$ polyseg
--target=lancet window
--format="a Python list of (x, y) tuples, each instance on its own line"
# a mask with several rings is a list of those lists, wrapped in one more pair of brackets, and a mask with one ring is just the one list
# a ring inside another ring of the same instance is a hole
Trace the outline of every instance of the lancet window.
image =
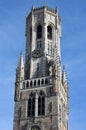
[(51, 40), (52, 40), (52, 28), (49, 24), (49, 26), (47, 26), (47, 38)]
[(30, 117), (35, 116), (35, 94), (31, 93), (30, 97), (28, 101), (28, 116), (32, 116)]
[(42, 27), (43, 26), (39, 25), (37, 27), (37, 39), (43, 38), (42, 37)]
[(40, 94), (38, 98), (38, 115), (40, 116), (41, 115), (45, 115), (45, 96), (43, 92), (40, 92)]

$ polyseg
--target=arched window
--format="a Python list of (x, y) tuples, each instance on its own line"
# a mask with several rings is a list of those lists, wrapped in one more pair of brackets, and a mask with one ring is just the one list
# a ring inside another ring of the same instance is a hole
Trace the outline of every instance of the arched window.
[(29, 86), (29, 82), (27, 80), (26, 87), (27, 89)]
[(34, 80), (34, 86), (36, 86), (36, 80)]
[(38, 98), (38, 115), (40, 116), (41, 115), (45, 115), (45, 96), (43, 92), (41, 92)]
[(42, 27), (43, 26), (39, 25), (37, 27), (37, 39), (42, 38)]
[(44, 85), (44, 79), (42, 79), (41, 82), (42, 85)]
[(30, 81), (30, 87), (32, 87), (33, 83), (34, 82)]
[(50, 25), (48, 26), (47, 27), (47, 38), (51, 40), (52, 38), (52, 29)]
[(35, 95), (32, 93), (30, 96), (29, 100), (28, 101), (28, 116), (33, 117), (31, 116), (35, 116)]
[(40, 86), (40, 78), (38, 81), (38, 86)]
[(46, 77), (45, 82), (46, 86), (48, 83), (48, 79)]

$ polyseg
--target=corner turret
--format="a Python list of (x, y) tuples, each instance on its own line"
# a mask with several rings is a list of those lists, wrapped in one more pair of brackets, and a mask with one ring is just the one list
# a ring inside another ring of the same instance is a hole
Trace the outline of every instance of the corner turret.
[(14, 96), (15, 100), (18, 100), (19, 98), (19, 96), (20, 84), (19, 85), (20, 81), (22, 81), (24, 78), (24, 67), (23, 56), (21, 52), (20, 55), (20, 56), (18, 65), (16, 69), (16, 75), (15, 88), (15, 98)]

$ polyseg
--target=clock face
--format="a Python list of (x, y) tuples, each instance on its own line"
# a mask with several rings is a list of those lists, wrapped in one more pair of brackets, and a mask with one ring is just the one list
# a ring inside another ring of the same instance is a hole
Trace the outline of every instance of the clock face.
[(44, 54), (42, 50), (35, 49), (32, 53), (32, 57), (35, 58), (41, 58), (39, 57), (43, 56), (43, 54)]

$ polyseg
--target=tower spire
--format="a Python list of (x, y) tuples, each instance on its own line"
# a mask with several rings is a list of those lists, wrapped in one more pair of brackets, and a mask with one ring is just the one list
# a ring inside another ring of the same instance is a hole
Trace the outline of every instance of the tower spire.
[(21, 51), (20, 54), (20, 56), (18, 64), (18, 68), (21, 69), (23, 67), (24, 67), (23, 55)]

